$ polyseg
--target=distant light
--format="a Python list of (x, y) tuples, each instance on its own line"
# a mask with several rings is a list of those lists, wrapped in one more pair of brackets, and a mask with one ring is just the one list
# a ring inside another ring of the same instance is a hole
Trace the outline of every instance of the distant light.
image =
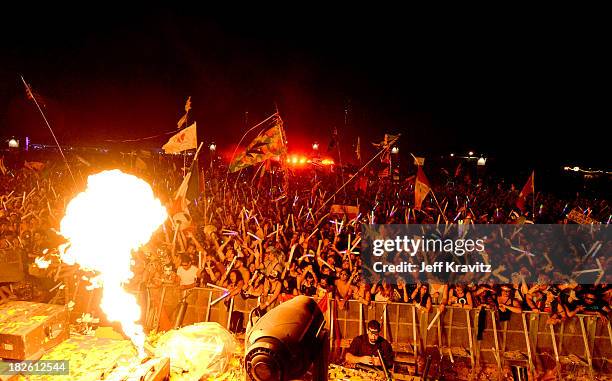
[(574, 166), (572, 170), (576, 172), (580, 171), (580, 168), (578, 166)]
[(454, 157), (454, 153), (451, 153), (450, 156), (453, 157)]
[(334, 161), (331, 159), (324, 159), (320, 162), (324, 165), (334, 165)]
[(306, 163), (306, 159), (305, 157), (301, 157), (299, 160), (299, 163), (302, 164)]
[(393, 148), (392, 146), (391, 153), (396, 154), (399, 152), (399, 148), (396, 146), (394, 146)]
[(468, 155), (469, 153), (469, 156), (473, 156), (474, 154), (474, 152), (473, 151), (469, 151)]
[(480, 157), (477, 162), (477, 165), (480, 166), (484, 166), (486, 162), (486, 158)]
[(18, 148), (19, 146), (19, 141), (13, 138), (11, 138), (8, 142), (8, 146), (11, 148)]
[(312, 149), (316, 151), (319, 149), (319, 144), (316, 142), (312, 144)]
[(292, 159), (292, 163), (295, 164), (298, 162), (298, 158), (295, 156), (293, 156)]
[(210, 151), (213, 151), (213, 153), (216, 149), (216, 145), (215, 143), (211, 143), (209, 146)]

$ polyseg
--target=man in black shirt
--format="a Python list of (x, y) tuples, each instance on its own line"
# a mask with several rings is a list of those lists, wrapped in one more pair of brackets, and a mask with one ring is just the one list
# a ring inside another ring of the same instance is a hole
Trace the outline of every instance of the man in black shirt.
[(380, 368), (382, 367), (377, 351), (380, 350), (387, 369), (391, 369), (393, 362), (394, 356), (391, 344), (380, 335), (380, 331), (381, 327), (379, 322), (375, 320), (371, 320), (368, 324), (367, 329), (367, 333), (356, 337), (352, 341), (346, 355), (346, 362), (353, 364), (363, 364), (373, 366)]

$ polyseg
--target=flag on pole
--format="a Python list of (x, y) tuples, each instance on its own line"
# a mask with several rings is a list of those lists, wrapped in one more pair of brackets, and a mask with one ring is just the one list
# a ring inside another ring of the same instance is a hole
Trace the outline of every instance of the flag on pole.
[(166, 144), (162, 147), (165, 153), (176, 154), (189, 149), (193, 149), (197, 148), (197, 140), (196, 125), (195, 121), (192, 125), (184, 129), (178, 133), (172, 136)]
[(24, 80), (24, 84), (27, 98), (38, 103), (41, 107), (46, 107), (46, 102), (44, 98), (39, 94), (33, 91), (30, 85), (25, 82)]
[(172, 208), (172, 214), (183, 212), (188, 214), (188, 205), (199, 196), (200, 191), (199, 170), (197, 155), (193, 161), (188, 172), (184, 177), (182, 182), (176, 192), (174, 198), (174, 202)]
[(457, 165), (457, 166), (455, 170), (454, 177), (456, 178), (460, 176), (461, 174), (462, 169), (461, 162)]
[(181, 117), (177, 123), (177, 128), (179, 129), (184, 125), (188, 122), (187, 121), (188, 113), (191, 108), (191, 97), (189, 96), (186, 102), (184, 109), (185, 110), (185, 114)]
[(520, 193), (518, 198), (516, 202), (516, 206), (520, 209), (523, 210), (525, 206), (525, 203), (526, 199), (529, 195), (534, 193), (534, 171), (532, 171), (532, 172), (526, 183)]
[(415, 183), (415, 209), (420, 210), (423, 201), (429, 192), (431, 191), (431, 187), (423, 171), (421, 166), (418, 166), (418, 168)]
[(419, 157), (413, 156), (414, 158), (414, 164), (418, 166), (424, 166), (425, 158), (423, 157)]
[(390, 162), (390, 151), (391, 145), (395, 143), (399, 138), (401, 134), (395, 135), (385, 134), (384, 139), (382, 142), (378, 143), (372, 143), (374, 146), (380, 149), (384, 149), (386, 150), (381, 156), (381, 162), (384, 163), (389, 164)]
[(283, 141), (283, 135), (281, 129), (282, 121), (277, 120), (274, 126), (266, 130), (255, 138), (247, 147), (245, 151), (238, 154), (231, 163), (229, 168), (230, 172), (235, 172), (247, 167), (275, 157), (284, 155), (286, 151), (285, 145)]
[(361, 161), (360, 141), (360, 137), (358, 135), (356, 146), (356, 156), (358, 161)]

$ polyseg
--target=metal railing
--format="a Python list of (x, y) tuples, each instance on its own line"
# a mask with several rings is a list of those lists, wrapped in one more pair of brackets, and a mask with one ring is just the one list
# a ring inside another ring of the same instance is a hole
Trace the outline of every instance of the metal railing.
[[(449, 307), (441, 314), (436, 307), (430, 313), (409, 303), (371, 302), (368, 306), (354, 300), (349, 300), (341, 310), (331, 297), (319, 302), (324, 310), (332, 348), (347, 348), (354, 337), (364, 333), (367, 322), (375, 318), (382, 324), (382, 336), (391, 343), (395, 351), (412, 354), (415, 358), (432, 349), (439, 351), (441, 356), (447, 356), (452, 363), (456, 357), (467, 357), (473, 367), (483, 363), (494, 364), (501, 370), (505, 365), (523, 363), (531, 369), (537, 368), (543, 361), (542, 357), (547, 355), (559, 370), (561, 364), (577, 358), (581, 361), (577, 366), (586, 366), (591, 374), (594, 369), (604, 370), (612, 357), (612, 329), (609, 322), (592, 315), (579, 315), (555, 325), (547, 324), (549, 314), (532, 312), (512, 313), (509, 320), (501, 322), (494, 311), (489, 309)], [(150, 300), (145, 319), (147, 329), (160, 328), (160, 316), (165, 313), (169, 322), (186, 325), (201, 321), (215, 321), (229, 329), (232, 312), (237, 311), (247, 314), (258, 305), (257, 299), (244, 299), (239, 295), (224, 303), (224, 291), (211, 288), (195, 288), (187, 298), (188, 305), (182, 323), (173, 320), (178, 312), (182, 291), (175, 287), (164, 287), (159, 289), (159, 301)], [(281, 296), (278, 300), (286, 300), (287, 296)]]

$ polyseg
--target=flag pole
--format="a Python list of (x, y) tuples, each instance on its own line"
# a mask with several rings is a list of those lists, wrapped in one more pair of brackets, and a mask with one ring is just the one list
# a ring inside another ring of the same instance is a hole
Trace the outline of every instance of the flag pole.
[(532, 218), (535, 224), (535, 217), (536, 219), (535, 210), (535, 171), (532, 171)]
[(31, 97), (37, 107), (45, 122), (50, 131), (53, 138), (64, 161), (73, 181), (76, 186), (76, 181), (67, 160), (60, 145), (45, 115), (36, 99), (36, 98), (30, 87), (26, 82), (22, 75), (20, 77), (28, 93)]
[(351, 177), (335, 192), (324, 202), (321, 205), (315, 212), (314, 214), (316, 214), (339, 192), (354, 179), (357, 177), (357, 174), (367, 167), (370, 164), (379, 156), (385, 151), (389, 149), (390, 145), (384, 147), (364, 165)]

